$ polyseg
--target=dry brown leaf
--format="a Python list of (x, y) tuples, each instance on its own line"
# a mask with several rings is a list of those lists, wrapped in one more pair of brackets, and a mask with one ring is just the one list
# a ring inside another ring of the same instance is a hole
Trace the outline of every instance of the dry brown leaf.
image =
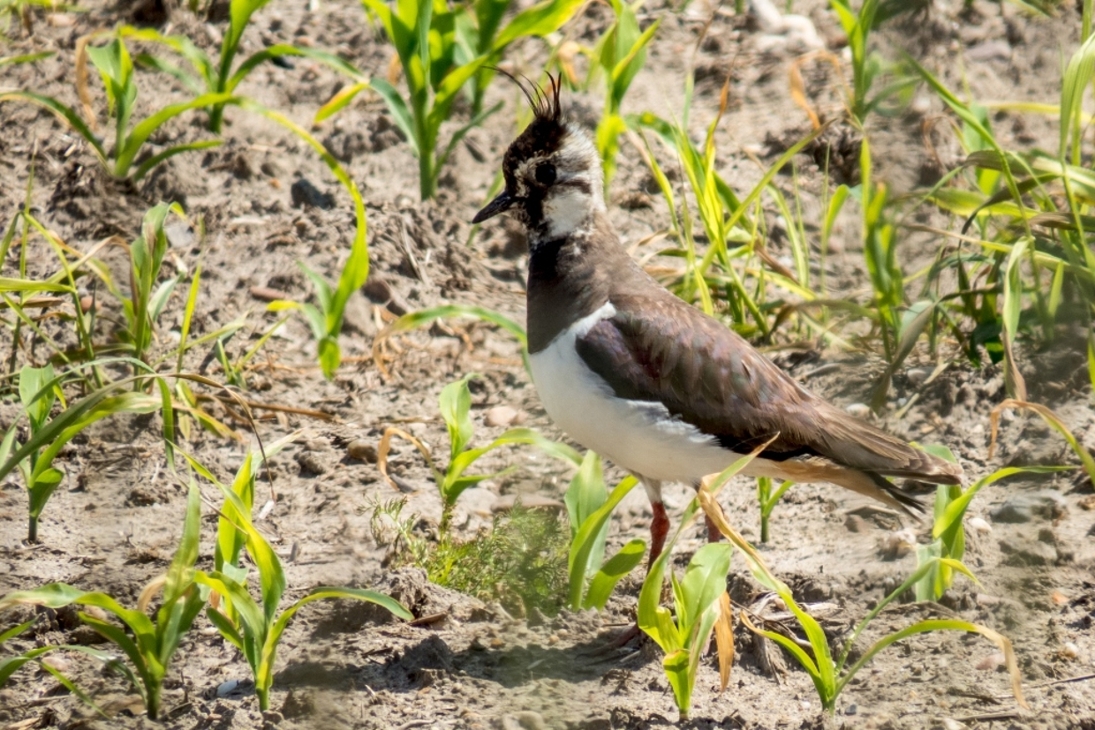
[(82, 106), (83, 115), (92, 131), (97, 131), (97, 120), (92, 105), (88, 82), (88, 60), (87, 46), (91, 37), (86, 35), (79, 38), (76, 44), (75, 67), (76, 90)]
[(720, 680), (720, 692), (725, 690), (728, 685), (732, 666), (735, 656), (735, 650), (733, 630), (733, 615), (732, 608), (728, 593), (724, 591), (719, 599), (719, 615), (714, 627), (719, 666)]
[(433, 463), (429, 449), (417, 438), (404, 430), (394, 427), (387, 427), (384, 432), (377, 448), (377, 465), (378, 469), (389, 485), (398, 490), (399, 486), (388, 473), (387, 464), (388, 456), (391, 446), (392, 437), (398, 435), (413, 444), (423, 456), (432, 471)]

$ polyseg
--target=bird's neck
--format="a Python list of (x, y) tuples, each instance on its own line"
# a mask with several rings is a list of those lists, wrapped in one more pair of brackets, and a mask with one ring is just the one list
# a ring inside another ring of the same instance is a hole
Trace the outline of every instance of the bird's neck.
[(566, 236), (534, 239), (530, 230), (530, 255), (527, 294), (528, 310), (527, 330), (529, 352), (534, 353), (544, 349), (571, 323), (595, 311), (608, 300), (620, 277), (638, 269), (621, 245), (618, 236), (602, 210), (593, 214), (587, 225), (577, 228)]

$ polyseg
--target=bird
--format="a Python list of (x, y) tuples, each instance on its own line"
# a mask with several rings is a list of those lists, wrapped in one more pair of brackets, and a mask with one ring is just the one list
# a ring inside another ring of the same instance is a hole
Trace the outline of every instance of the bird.
[[(527, 346), (531, 377), (544, 408), (557, 427), (575, 441), (635, 475), (644, 487), (653, 510), (648, 570), (663, 549), (670, 522), (661, 496), (663, 482), (685, 482), (699, 488), (700, 481), (769, 441), (741, 473), (802, 483), (829, 482), (912, 514), (924, 511), (919, 501), (885, 477), (898, 477), (945, 485), (960, 483), (962, 468), (916, 448), (811, 393), (729, 327), (669, 292), (630, 257), (608, 218), (601, 159), (587, 131), (565, 116), (560, 103), (560, 80), (551, 76), (548, 88), (515, 79), (532, 109), (533, 119), (507, 149), (503, 159), (504, 188), (472, 218), (475, 225), (507, 212), (524, 225), (529, 253), (527, 281)], [(719, 537), (709, 521), (709, 540)]]

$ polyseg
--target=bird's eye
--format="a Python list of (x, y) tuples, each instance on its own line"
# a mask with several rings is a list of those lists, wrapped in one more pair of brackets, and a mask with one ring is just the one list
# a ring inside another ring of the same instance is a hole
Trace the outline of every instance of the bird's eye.
[(556, 169), (554, 165), (550, 163), (543, 163), (536, 168), (534, 173), (536, 181), (540, 184), (545, 186), (553, 184), (556, 179)]

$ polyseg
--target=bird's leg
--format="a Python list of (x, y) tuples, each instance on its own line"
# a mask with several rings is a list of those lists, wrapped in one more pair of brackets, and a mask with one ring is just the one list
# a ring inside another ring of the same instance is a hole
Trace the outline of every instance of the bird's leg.
[(648, 560), (647, 573), (662, 552), (670, 525), (669, 519), (663, 504), (660, 500), (651, 504), (653, 515), (651, 526), (651, 547)]

